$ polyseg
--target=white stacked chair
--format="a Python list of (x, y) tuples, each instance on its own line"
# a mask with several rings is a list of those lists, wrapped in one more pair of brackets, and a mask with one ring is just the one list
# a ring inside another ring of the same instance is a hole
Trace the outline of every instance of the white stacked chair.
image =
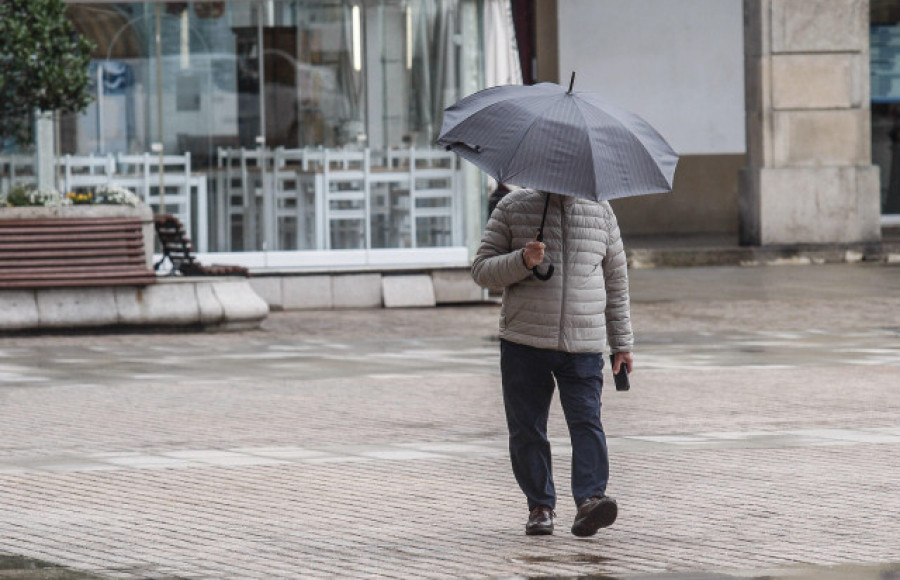
[(58, 166), (63, 169), (62, 182), (63, 193), (73, 192), (86, 189), (91, 190), (110, 185), (116, 172), (116, 160), (112, 154), (102, 155), (95, 155), (91, 154), (86, 156), (82, 155), (66, 155), (58, 159)]
[(369, 216), (369, 194), (370, 154), (368, 149), (360, 150), (325, 150), (322, 172), (322, 188), (324, 199), (321, 205), (323, 210), (320, 226), (324, 239), (324, 249), (366, 249), (371, 247)]
[(32, 184), (36, 183), (35, 167), (35, 155), (13, 154), (0, 156), (0, 193), (7, 193), (12, 186), (19, 184)]
[(459, 215), (460, 205), (456, 200), (456, 185), (457, 175), (456, 154), (440, 149), (411, 149), (392, 150), (387, 153), (387, 163), (391, 169), (405, 168), (409, 173), (409, 183), (408, 196), (394, 208), (402, 217), (396, 218), (399, 222), (400, 237), (408, 237), (410, 247), (436, 247), (458, 245), (463, 238), (460, 229), (461, 219)]
[(391, 248), (410, 247), (408, 220), (408, 206), (410, 183), (410, 176), (408, 168), (408, 150), (390, 150), (373, 152), (371, 158), (373, 166), (369, 178), (369, 207), (372, 247), (381, 248)]
[(219, 148), (217, 152), (217, 168), (216, 207), (217, 249), (221, 251), (232, 251), (241, 245), (236, 243), (234, 236), (237, 232), (242, 245), (243, 235), (243, 210), (244, 188), (240, 168), (240, 149), (230, 148)]
[(264, 149), (229, 148), (219, 150), (220, 184), (219, 199), (221, 234), (220, 240), (224, 239), (227, 251), (241, 250), (248, 251), (262, 249), (267, 226), (266, 216), (264, 211), (266, 198), (265, 191), (267, 185), (264, 178), (269, 156)]
[(324, 149), (292, 149), (278, 148), (274, 151), (273, 164), (274, 197), (272, 207), (273, 215), (271, 219), (275, 226), (275, 234), (276, 250), (303, 250), (312, 249), (317, 246), (316, 238), (315, 175), (321, 171), (324, 163)]
[(133, 190), (147, 204), (154, 208), (154, 213), (158, 210), (160, 203), (160, 188), (164, 188), (164, 212), (173, 214), (182, 222), (192, 238), (195, 234), (192, 217), (191, 188), (191, 161), (189, 152), (182, 155), (164, 155), (161, 160), (159, 155), (147, 152), (140, 154), (119, 154), (116, 159), (118, 171), (111, 182)]
[(456, 203), (456, 153), (439, 149), (412, 149), (411, 154), (410, 171), (411, 193), (412, 197), (410, 207), (414, 246), (449, 246), (461, 244), (461, 239), (456, 224), (462, 223), (457, 215), (458, 203)]

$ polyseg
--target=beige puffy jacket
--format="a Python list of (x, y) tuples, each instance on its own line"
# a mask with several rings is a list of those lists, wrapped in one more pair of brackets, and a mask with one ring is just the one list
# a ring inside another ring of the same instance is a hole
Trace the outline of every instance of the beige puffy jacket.
[(541, 220), (546, 193), (522, 188), (507, 194), (496, 207), (489, 220), (472, 268), (473, 279), (481, 286), (503, 291), (500, 325), (500, 337), (509, 341), (534, 347), (569, 352), (604, 352), (608, 339), (611, 352), (630, 352), (633, 348), (626, 260), (616, 216), (607, 202), (593, 202), (551, 193), (544, 231), (545, 259), (538, 271), (545, 272), (549, 262), (554, 263), (556, 271), (549, 281), (539, 281), (525, 265), (523, 254), (526, 243), (534, 239)]

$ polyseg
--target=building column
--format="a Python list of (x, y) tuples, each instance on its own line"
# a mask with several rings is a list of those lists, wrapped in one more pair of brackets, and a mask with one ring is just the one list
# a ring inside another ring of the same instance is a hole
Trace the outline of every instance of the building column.
[(739, 197), (741, 243), (751, 245), (866, 242), (880, 240), (880, 196), (878, 168), (871, 163), (871, 133), (869, 76), (869, 1), (865, 0), (744, 0), (747, 154), (747, 166), (741, 171)]

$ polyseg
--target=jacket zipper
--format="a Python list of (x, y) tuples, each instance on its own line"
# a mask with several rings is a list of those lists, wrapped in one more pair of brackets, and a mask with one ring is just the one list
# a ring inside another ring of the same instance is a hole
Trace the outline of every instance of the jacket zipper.
[(562, 266), (563, 275), (562, 282), (561, 311), (560, 316), (559, 329), (558, 350), (564, 350), (564, 327), (566, 300), (566, 283), (568, 275), (568, 270), (566, 260), (566, 226), (566, 210), (563, 196), (559, 195), (560, 211), (560, 219)]

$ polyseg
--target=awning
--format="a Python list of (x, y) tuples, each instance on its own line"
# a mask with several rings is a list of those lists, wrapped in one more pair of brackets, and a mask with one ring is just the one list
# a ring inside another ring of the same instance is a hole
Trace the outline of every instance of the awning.
[(91, 56), (96, 59), (119, 59), (136, 58), (144, 56), (141, 40), (141, 31), (146, 24), (142, 19), (135, 22), (129, 22), (127, 15), (121, 13), (115, 6), (100, 4), (68, 4), (66, 11), (76, 30), (95, 45)]

